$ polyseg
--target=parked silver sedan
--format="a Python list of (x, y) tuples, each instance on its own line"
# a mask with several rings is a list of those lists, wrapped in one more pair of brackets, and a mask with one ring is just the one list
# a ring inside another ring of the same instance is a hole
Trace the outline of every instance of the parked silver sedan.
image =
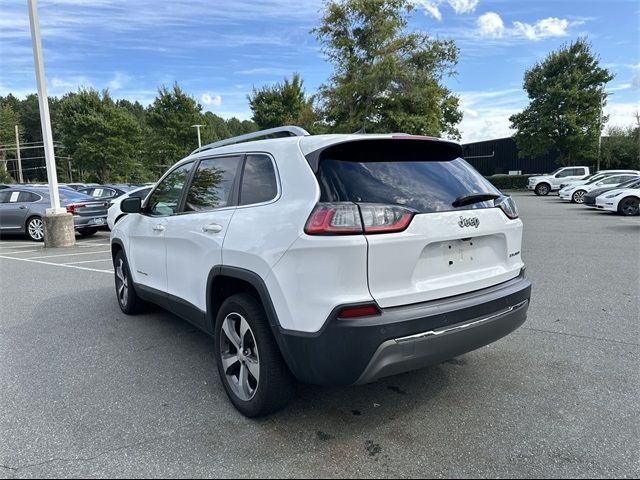
[[(44, 228), (43, 219), (46, 210), (51, 204), (48, 188), (43, 186), (28, 186), (21, 185), (0, 190), (0, 234), (13, 233), (26, 233), (33, 241), (42, 241), (44, 237)], [(108, 206), (107, 202), (98, 200), (67, 188), (61, 187), (59, 190), (61, 206), (74, 216), (74, 226), (77, 233), (82, 236), (90, 236), (95, 234), (100, 226), (105, 226)]]

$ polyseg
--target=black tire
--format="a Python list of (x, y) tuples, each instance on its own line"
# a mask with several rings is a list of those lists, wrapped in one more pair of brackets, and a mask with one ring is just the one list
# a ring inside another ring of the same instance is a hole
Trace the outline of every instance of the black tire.
[(588, 193), (584, 190), (576, 190), (572, 195), (571, 201), (572, 203), (583, 204), (584, 202), (584, 196)]
[(86, 228), (78, 230), (78, 234), (83, 238), (92, 236), (96, 234), (98, 230), (97, 228), (93, 227), (91, 228)]
[(630, 196), (631, 197), (626, 197), (621, 200), (618, 205), (618, 213), (624, 216), (633, 216), (640, 215), (640, 199)]
[(27, 219), (25, 226), (25, 231), (26, 233), (32, 241), (40, 242), (44, 241), (44, 226), (43, 219), (38, 216), (34, 216)]
[(551, 189), (549, 184), (545, 183), (541, 183), (536, 186), (534, 192), (535, 190), (536, 195), (541, 196), (546, 196), (550, 193)]
[[(114, 261), (114, 274), (116, 293), (118, 303), (123, 313), (130, 315), (141, 312), (145, 306), (144, 302), (139, 298), (135, 290), (126, 258), (122, 250), (116, 254)], [(121, 289), (123, 282), (125, 287), (122, 291)]]
[[(225, 300), (218, 313), (215, 328), (215, 353), (217, 366), (221, 381), (229, 398), (235, 407), (244, 415), (251, 418), (267, 415), (283, 408), (290, 402), (295, 393), (295, 381), (284, 361), (270, 330), (269, 323), (261, 303), (252, 296), (244, 293), (234, 295)], [(240, 379), (244, 367), (248, 386), (253, 389), (251, 395), (250, 390), (243, 392)], [(235, 332), (236, 338), (231, 342), (223, 329), (224, 323)], [(249, 327), (242, 340), (239, 335), (242, 318)], [(240, 350), (234, 347), (234, 341), (238, 341), (243, 346), (242, 357)], [(251, 373), (250, 363), (258, 374), (258, 381)], [(226, 371), (223, 363), (223, 353), (228, 363)], [(246, 398), (242, 398), (243, 393), (247, 393)]]

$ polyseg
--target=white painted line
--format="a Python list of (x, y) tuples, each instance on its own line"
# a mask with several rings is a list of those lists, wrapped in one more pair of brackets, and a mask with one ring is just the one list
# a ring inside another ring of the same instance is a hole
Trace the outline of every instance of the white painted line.
[(29, 243), (12, 243), (10, 244), (0, 243), (0, 248), (9, 248), (7, 249), (16, 248), (22, 248), (30, 246), (35, 246), (38, 244), (35, 242), (31, 242)]
[(41, 252), (42, 250), (43, 249), (39, 249), (35, 250), (31, 250), (13, 251), (7, 251), (2, 253), (4, 253), (13, 255), (14, 254), (26, 253)]
[(93, 260), (89, 260), (72, 262), (63, 263), (63, 265), (71, 265), (87, 263), (102, 262), (108, 261), (110, 262), (114, 261), (110, 258), (106, 258), (106, 259)]
[(32, 257), (28, 257), (28, 259), (33, 260), (38, 259), (63, 257), (70, 256), (87, 255), (105, 253), (111, 253), (111, 251), (109, 250), (104, 250), (100, 251), (90, 252), (75, 253), (71, 253), (55, 255), (49, 255)]
[(113, 274), (113, 270), (104, 270), (78, 266), (46, 262), (38, 260), (34, 260), (26, 258), (17, 258), (8, 256), (0, 255), (0, 259), (7, 259), (32, 263), (48, 265), (62, 267), (75, 269), (89, 271)]
[(95, 243), (90, 245), (84, 244), (76, 244), (77, 247), (82, 248), (92, 248), (104, 246), (110, 246), (110, 244), (106, 243)]

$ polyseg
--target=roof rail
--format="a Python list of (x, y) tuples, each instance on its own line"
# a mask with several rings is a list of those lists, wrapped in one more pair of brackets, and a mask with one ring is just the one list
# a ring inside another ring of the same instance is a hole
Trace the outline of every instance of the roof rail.
[(223, 146), (230, 145), (265, 136), (272, 135), (279, 137), (290, 136), (306, 136), (310, 135), (307, 131), (302, 128), (295, 126), (284, 126), (262, 130), (225, 139), (205, 145), (193, 151), (191, 154), (193, 154), (207, 150), (218, 148)]

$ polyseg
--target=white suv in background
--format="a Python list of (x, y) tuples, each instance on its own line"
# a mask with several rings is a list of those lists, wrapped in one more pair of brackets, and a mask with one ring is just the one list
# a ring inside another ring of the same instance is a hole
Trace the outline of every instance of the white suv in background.
[[(264, 415), (283, 407), (293, 396), (295, 380), (321, 385), (363, 384), (388, 376), (438, 363), (496, 341), (519, 327), (526, 319), (531, 287), (521, 257), (522, 224), (514, 204), (462, 159), (461, 145), (433, 138), (402, 135), (309, 135), (299, 127), (282, 127), (228, 139), (201, 148), (171, 167), (143, 202), (138, 198), (124, 199), (119, 207), (128, 215), (115, 224), (111, 240), (117, 298), (121, 309), (128, 314), (140, 310), (146, 300), (163, 306), (213, 336), (218, 372), (231, 402), (246, 416)], [(268, 134), (279, 138), (250, 141)]]
[(562, 167), (549, 174), (529, 177), (527, 187), (530, 190), (534, 190), (535, 194), (541, 196), (546, 196), (552, 191), (556, 191), (560, 189), (561, 184), (576, 180), (580, 180), (588, 176), (590, 173), (589, 167), (581, 166), (573, 166), (569, 167)]

